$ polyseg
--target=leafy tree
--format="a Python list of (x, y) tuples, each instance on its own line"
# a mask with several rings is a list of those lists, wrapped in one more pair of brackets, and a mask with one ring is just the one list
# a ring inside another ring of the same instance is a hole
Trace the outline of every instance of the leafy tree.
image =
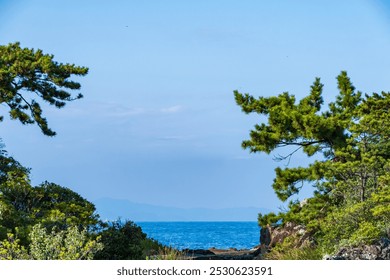
[(41, 260), (72, 260), (93, 259), (95, 253), (102, 250), (103, 246), (99, 241), (99, 237), (91, 240), (88, 236), (86, 229), (80, 231), (76, 226), (70, 227), (68, 229), (58, 232), (54, 228), (50, 234), (48, 234), (46, 229), (39, 224), (36, 224), (33, 228), (30, 234), (31, 241), (30, 246), (30, 254), (32, 259)]
[[(135, 259), (144, 258), (147, 250), (161, 247), (158, 243), (146, 237), (140, 228), (130, 221), (123, 224), (118, 222), (104, 226), (101, 232), (96, 231), (99, 217), (95, 212), (95, 206), (70, 189), (52, 183), (46, 182), (36, 187), (31, 186), (29, 178), (29, 170), (21, 165), (3, 150), (4, 146), (0, 142), (0, 241), (0, 258), (7, 259), (29, 258), (34, 259), (90, 259), (98, 251), (102, 249), (95, 237), (101, 234), (103, 242), (106, 246), (105, 250), (100, 253), (98, 258), (107, 259)], [(19, 120), (23, 124), (37, 124), (45, 135), (54, 136), (55, 132), (50, 129), (39, 102), (43, 101), (58, 108), (64, 107), (67, 102), (82, 98), (81, 93), (73, 94), (81, 88), (79, 83), (71, 80), (71, 76), (86, 76), (89, 68), (55, 62), (53, 55), (45, 54), (40, 50), (21, 48), (19, 42), (4, 46), (0, 46), (0, 103), (8, 106), (11, 119)], [(4, 116), (0, 116), (1, 122)]]
[(28, 227), (33, 222), (31, 213), (34, 201), (35, 200), (34, 191), (27, 176), (12, 171), (7, 173), (6, 181), (0, 184), (0, 240), (6, 238), (7, 233), (18, 234), (18, 236), (21, 240), (23, 245), (25, 245), (29, 231)]
[(55, 227), (59, 229), (64, 230), (71, 226), (78, 226), (80, 229), (83, 228), (91, 229), (98, 224), (98, 220), (99, 216), (95, 213), (96, 208), (93, 204), (82, 197), (77, 193), (65, 187), (60, 186), (53, 183), (45, 182), (34, 188), (34, 190), (37, 201), (33, 209), (34, 217), (47, 228)]
[(12, 234), (8, 234), (6, 240), (0, 241), (0, 260), (12, 260), (23, 259), (25, 260), (30, 258), (27, 251), (24, 247), (20, 245), (20, 240), (14, 238), (16, 237)]
[[(79, 83), (71, 80), (71, 76), (86, 76), (89, 68), (55, 62), (53, 55), (45, 54), (40, 50), (21, 48), (19, 42), (0, 46), (0, 104), (8, 106), (11, 119), (19, 120), (23, 124), (37, 124), (45, 135), (54, 136), (55, 132), (49, 128), (47, 121), (43, 116), (39, 99), (58, 108), (62, 108), (70, 101), (82, 98), (82, 94), (72, 94), (81, 88)], [(7, 233), (17, 233), (23, 245), (27, 242), (27, 236), (33, 224), (41, 222), (48, 226), (64, 229), (72, 225), (84, 226), (88, 227), (98, 222), (94, 206), (70, 190), (47, 182), (36, 188), (32, 187), (29, 178), (29, 169), (25, 168), (13, 158), (8, 156), (3, 145), (0, 141), (0, 240), (6, 237)], [(0, 116), (1, 122), (4, 116)]]
[(20, 244), (20, 240), (15, 238), (13, 234), (8, 234), (8, 238), (0, 242), (0, 260), (34, 259), (35, 260), (74, 260), (93, 259), (94, 254), (103, 248), (103, 246), (99, 241), (99, 237), (94, 239), (89, 237), (86, 230), (80, 230), (74, 226), (62, 231), (58, 231), (54, 229), (48, 234), (46, 229), (37, 223), (29, 234), (30, 242), (27, 249)]
[[(21, 199), (26, 196), (21, 193), (23, 186), (29, 183), (24, 180), (28, 177), (29, 170), (25, 168), (18, 162), (11, 157), (8, 157), (6, 151), (4, 150), (4, 146), (0, 141), (0, 240), (6, 238), (7, 234), (7, 228), (11, 228), (15, 226), (15, 224), (22, 223), (22, 221), (17, 217), (15, 209), (12, 204), (12, 201), (6, 198), (9, 193), (11, 185), (16, 186), (15, 189), (13, 201), (14, 205), (21, 202)], [(15, 182), (17, 177), (19, 177), (19, 183)], [(20, 194), (23, 197), (19, 197)]]
[(27, 174), (21, 175), (12, 171), (7, 173), (6, 180), (0, 184), (0, 240), (6, 238), (7, 233), (17, 234), (23, 245), (27, 245), (28, 239), (28, 235), (33, 225), (40, 223), (48, 229), (66, 230), (73, 226), (77, 226), (80, 230), (84, 228), (91, 230), (97, 225), (99, 216), (95, 212), (95, 206), (90, 202), (71, 190), (52, 183), (45, 182), (37, 187), (32, 187)]
[(301, 151), (309, 157), (318, 156), (307, 167), (297, 167), (275, 168), (276, 176), (272, 187), (283, 202), (298, 193), (303, 186), (310, 184), (314, 187), (314, 196), (303, 203), (291, 200), (288, 212), (259, 217), (259, 222), (263, 224), (269, 221), (294, 221), (307, 226), (316, 236), (319, 242), (325, 243), (329, 241), (334, 244), (357, 244), (361, 242), (370, 242), (382, 235), (390, 228), (389, 219), (389, 200), (390, 134), (390, 93), (383, 92), (363, 95), (360, 91), (356, 91), (344, 70), (337, 78), (339, 92), (335, 101), (328, 104), (328, 108), (323, 108), (322, 85), (319, 78), (315, 79), (309, 95), (297, 102), (295, 96), (285, 92), (278, 96), (255, 98), (251, 95), (234, 92), (236, 101), (245, 113), (255, 113), (267, 116), (267, 123), (257, 124), (250, 134), (250, 139), (243, 142), (242, 146), (253, 152), (262, 152), (269, 153), (283, 147), (290, 147), (289, 154), (277, 157), (277, 159), (290, 161), (296, 152)]
[(145, 233), (143, 233), (141, 228), (131, 221), (121, 222), (119, 219), (118, 221), (112, 222), (101, 232), (101, 241), (104, 246), (103, 250), (96, 252), (95, 259), (102, 260), (128, 260), (145, 259), (151, 250), (158, 250), (163, 247), (155, 241), (148, 238)]
[[(0, 259), (91, 259), (96, 251), (100, 250), (102, 246), (93, 236), (97, 236), (93, 229), (99, 222), (94, 205), (71, 190), (52, 183), (45, 182), (37, 187), (32, 187), (29, 177), (30, 170), (24, 167), (14, 159), (8, 156), (0, 140), (0, 241)], [(82, 98), (81, 93), (73, 94), (81, 88), (79, 83), (71, 80), (71, 76), (86, 76), (89, 68), (55, 62), (53, 55), (45, 54), (40, 50), (21, 48), (19, 43), (14, 43), (6, 46), (0, 46), (0, 104), (8, 106), (10, 118), (18, 120), (23, 124), (37, 124), (44, 135), (54, 136), (55, 132), (50, 129), (39, 102), (43, 101), (58, 108), (64, 107), (67, 102)], [(4, 117), (0, 116), (0, 123)]]
[[(0, 104), (5, 103), (9, 108), (9, 112), (11, 119), (17, 119), (23, 124), (29, 124), (36, 123), (45, 135), (54, 136), (55, 132), (48, 127), (47, 119), (42, 116), (42, 109), (35, 96), (50, 104), (58, 108), (62, 108), (68, 102), (73, 100), (83, 98), (80, 93), (72, 97), (71, 91), (80, 89), (80, 83), (70, 80), (72, 75), (83, 76), (88, 73), (88, 68), (76, 66), (73, 64), (65, 64), (56, 62), (53, 55), (45, 54), (39, 49), (37, 50), (25, 48), (21, 48), (19, 43), (12, 43), (5, 46), (0, 46)], [(0, 121), (4, 118), (0, 115)]]
[(7, 179), (8, 175), (7, 174), (12, 171), (12, 172), (19, 173), (21, 177), (22, 176), (28, 175), (30, 170), (29, 169), (24, 167), (17, 161), (13, 158), (8, 156), (6, 150), (4, 150), (4, 145), (1, 141), (1, 137), (0, 139), (0, 183), (4, 183)]

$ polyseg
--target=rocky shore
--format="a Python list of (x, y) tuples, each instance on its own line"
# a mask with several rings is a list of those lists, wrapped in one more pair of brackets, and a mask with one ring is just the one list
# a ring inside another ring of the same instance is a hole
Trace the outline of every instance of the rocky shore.
[(250, 249), (237, 250), (236, 248), (224, 249), (211, 248), (206, 250), (200, 249), (193, 250), (191, 249), (186, 249), (182, 250), (183, 256), (184, 259), (193, 260), (256, 260), (261, 259), (262, 248), (260, 245)]
[(325, 260), (390, 260), (390, 238), (383, 238), (371, 245), (365, 245), (354, 247), (347, 247), (340, 249), (334, 256), (326, 255), (324, 257)]
[[(220, 249), (214, 248), (206, 249), (185, 249), (181, 251), (182, 257), (183, 259), (192, 260), (258, 260), (262, 259), (264, 254), (270, 250), (277, 244), (282, 242), (286, 237), (295, 236), (296, 240), (295, 244), (296, 248), (300, 248), (304, 246), (314, 246), (314, 241), (312, 235), (308, 234), (304, 226), (291, 223), (287, 223), (282, 227), (266, 227), (261, 229), (260, 234), (260, 245), (257, 246), (251, 249), (238, 250), (234, 248), (226, 249)], [(348, 247), (342, 248), (335, 254), (331, 256), (326, 254), (323, 258), (325, 260), (390, 260), (390, 237), (388, 238), (383, 238), (371, 245), (365, 245), (354, 247)]]
[[(304, 246), (315, 246), (315, 243), (312, 237), (306, 230), (304, 226), (288, 222), (282, 227), (266, 227), (261, 229), (260, 236), (260, 243), (265, 247), (265, 251), (270, 250), (278, 243), (282, 243), (285, 238), (291, 236), (296, 236), (295, 248), (301, 248)], [(343, 247), (335, 255), (327, 255), (323, 256), (323, 260), (390, 260), (390, 233), (387, 238), (383, 238), (370, 245), (363, 245), (352, 247)]]

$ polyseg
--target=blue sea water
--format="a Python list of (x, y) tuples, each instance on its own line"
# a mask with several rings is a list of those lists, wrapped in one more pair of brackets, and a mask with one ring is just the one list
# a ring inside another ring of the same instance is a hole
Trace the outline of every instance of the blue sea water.
[(227, 249), (231, 248), (242, 249), (249, 249), (259, 244), (259, 227), (257, 222), (137, 222), (136, 224), (140, 226), (147, 236), (156, 240), (165, 245), (178, 249), (208, 249), (212, 247), (220, 249)]

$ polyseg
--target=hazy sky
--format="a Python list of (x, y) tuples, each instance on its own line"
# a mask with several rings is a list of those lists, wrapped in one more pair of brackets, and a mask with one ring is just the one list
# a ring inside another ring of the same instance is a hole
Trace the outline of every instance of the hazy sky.
[[(9, 153), (25, 165), (32, 168), (31, 178), (34, 184), (47, 180), (69, 187), (90, 200), (106, 197), (127, 199), (134, 202), (168, 206), (213, 208), (251, 206), (276, 209), (281, 205), (271, 187), (275, 167), (283, 164), (272, 161), (273, 155), (251, 154), (241, 148), (241, 141), (246, 139), (254, 124), (264, 119), (254, 115), (245, 115), (234, 102), (233, 90), (266, 96), (288, 91), (300, 98), (309, 92), (309, 88), (315, 77), (321, 77), (325, 87), (325, 102), (331, 101), (336, 92), (336, 77), (342, 69), (347, 71), (357, 89), (367, 92), (390, 90), (390, 38), (389, 11), (385, 1), (364, 0), (336, 1), (156, 1), (51, 1), (0, 1), (0, 44), (19, 41), (23, 47), (36, 48), (55, 55), (55, 60), (89, 67), (90, 73), (80, 80), (85, 98), (69, 104), (62, 109), (44, 107), (51, 128), (59, 134), (55, 138), (44, 137), (37, 126), (23, 126), (18, 122), (6, 120), (0, 124), (0, 135)], [(290, 166), (306, 164), (309, 160), (297, 154), (292, 160)], [(7, 107), (1, 105), (0, 110), (1, 115), (7, 114)], [(309, 186), (300, 197), (306, 197), (311, 191)]]

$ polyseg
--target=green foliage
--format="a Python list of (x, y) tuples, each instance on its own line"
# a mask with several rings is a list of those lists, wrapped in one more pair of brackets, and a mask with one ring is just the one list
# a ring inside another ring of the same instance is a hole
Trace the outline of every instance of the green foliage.
[[(75, 192), (67, 188), (46, 181), (37, 187), (32, 186), (29, 177), (30, 170), (24, 167), (14, 159), (8, 156), (0, 140), (0, 241), (0, 259), (92, 259), (98, 251), (102, 251), (99, 258), (108, 259), (144, 259), (146, 255), (159, 250), (162, 246), (157, 242), (147, 238), (140, 228), (130, 221), (124, 224), (114, 223), (98, 231), (99, 217), (95, 212), (95, 206)], [(45, 135), (54, 136), (55, 132), (50, 129), (39, 102), (43, 101), (58, 108), (64, 107), (67, 102), (82, 98), (80, 93), (74, 95), (74, 91), (78, 91), (81, 87), (79, 83), (71, 80), (72, 76), (86, 76), (89, 68), (55, 62), (53, 55), (45, 54), (40, 50), (21, 48), (19, 42), (5, 46), (0, 46), (0, 105), (8, 106), (10, 118), (18, 120), (23, 124), (37, 124)], [(104, 251), (100, 237), (107, 246)], [(0, 116), (0, 123), (4, 117)]]
[(290, 201), (288, 211), (278, 214), (279, 218), (281, 219), (283, 224), (287, 222), (293, 222), (297, 224), (305, 225), (306, 230), (312, 234), (318, 234), (321, 225), (323, 220), (327, 215), (333, 211), (334, 206), (329, 196), (317, 193), (312, 197), (305, 200), (301, 202), (297, 201)]
[(21, 245), (19, 239), (15, 239), (13, 234), (8, 234), (8, 238), (0, 242), (0, 259), (7, 260), (27, 259), (42, 260), (72, 260), (93, 259), (94, 254), (103, 248), (103, 245), (99, 242), (99, 238), (91, 239), (93, 238), (88, 237), (86, 230), (79, 231), (77, 227), (71, 227), (64, 231), (57, 231), (53, 229), (49, 235), (46, 229), (39, 224), (36, 224), (32, 229), (29, 235), (30, 241), (28, 249)]
[(272, 213), (264, 214), (264, 215), (260, 213), (258, 215), (258, 222), (259, 226), (264, 227), (265, 227), (268, 225), (276, 225), (281, 219), (280, 215), (274, 214), (276, 213), (270, 212)]
[(159, 249), (156, 254), (150, 255), (149, 255), (145, 258), (148, 260), (182, 260), (187, 258), (183, 252), (171, 247), (163, 247)]
[(24, 247), (20, 245), (20, 240), (14, 238), (16, 237), (12, 234), (8, 234), (6, 239), (2, 241), (0, 241), (0, 260), (7, 260), (26, 259), (30, 259), (30, 255), (29, 257), (27, 250)]
[[(95, 253), (97, 259), (143, 259), (151, 255), (156, 255), (164, 247), (154, 240), (147, 238), (140, 228), (130, 221), (123, 223), (118, 221), (108, 225), (99, 221), (99, 217), (95, 212), (95, 206), (78, 194), (69, 189), (53, 183), (45, 182), (36, 187), (31, 186), (29, 178), (29, 170), (22, 167), (16, 160), (7, 158), (6, 153), (2, 154), (5, 164), (1, 170), (3, 175), (0, 182), (0, 235), (1, 245), (0, 257), (4, 259), (88, 259), (95, 258)], [(99, 228), (99, 224), (104, 224), (103, 228)], [(101, 250), (104, 244), (105, 249)]]
[(151, 257), (149, 256), (154, 256), (160, 254), (161, 251), (166, 249), (166, 247), (162, 245), (162, 244), (155, 240), (146, 236), (146, 238), (142, 240), (141, 240), (140, 244), (143, 252), (142, 259), (147, 259)]
[(76, 226), (70, 227), (64, 231), (56, 231), (54, 228), (50, 234), (48, 234), (46, 229), (39, 224), (36, 224), (33, 228), (30, 234), (31, 241), (30, 246), (30, 254), (32, 259), (41, 260), (72, 260), (93, 259), (95, 253), (103, 249), (103, 245), (99, 241), (100, 238), (92, 239), (89, 238), (86, 230), (79, 231), (79, 230)]
[(318, 239), (323, 249), (328, 253), (333, 253), (343, 246), (356, 246), (365, 244), (369, 244), (383, 236), (383, 229), (381, 229), (381, 219), (375, 219), (370, 212), (371, 204), (366, 202), (362, 202), (360, 203), (353, 204), (337, 209), (336, 209), (328, 214), (321, 224), (321, 230)]
[(36, 205), (32, 210), (36, 219), (37, 219), (48, 228), (55, 227), (59, 229), (65, 229), (71, 226), (85, 227), (89, 228), (98, 224), (98, 216), (95, 212), (95, 207), (93, 204), (82, 197), (77, 193), (69, 189), (53, 183), (45, 182), (34, 188), (35, 195), (37, 199)]
[(334, 102), (329, 103), (327, 108), (323, 108), (322, 85), (319, 78), (315, 79), (309, 95), (297, 102), (295, 96), (285, 92), (277, 96), (255, 98), (251, 95), (234, 92), (236, 101), (245, 113), (255, 113), (267, 116), (267, 123), (256, 124), (250, 135), (250, 139), (243, 141), (242, 146), (253, 152), (264, 152), (268, 154), (281, 147), (289, 150), (287, 155), (277, 157), (278, 160), (285, 160), (289, 163), (294, 154), (300, 151), (310, 157), (317, 156), (308, 166), (276, 168), (275, 172), (276, 176), (272, 185), (278, 197), (283, 201), (290, 199), (293, 195), (298, 194), (302, 187), (310, 185), (314, 188), (314, 196), (303, 203), (296, 201), (290, 201), (288, 212), (259, 216), (260, 225), (271, 224), (279, 219), (283, 223), (290, 221), (304, 225), (316, 238), (322, 247), (329, 251), (333, 251), (343, 245), (355, 245), (372, 242), (385, 234), (390, 228), (390, 138), (390, 93), (383, 92), (364, 95), (355, 89), (344, 70), (337, 78), (339, 92)]
[[(70, 189), (46, 182), (37, 187), (32, 187), (29, 178), (29, 170), (23, 167), (15, 160), (6, 156), (3, 151), (0, 158), (0, 241), (0, 259), (91, 259), (96, 251), (101, 249), (102, 245), (90, 236), (85, 229), (90, 228), (98, 223), (98, 217), (94, 212), (95, 206)], [(51, 233), (47, 234), (48, 229)]]
[(19, 172), (12, 171), (8, 173), (4, 182), (0, 184), (0, 240), (5, 239), (8, 233), (18, 234), (18, 237), (22, 240), (22, 244), (25, 244), (28, 233), (28, 227), (32, 221), (31, 212), (33, 200), (32, 188), (27, 175)]
[[(37, 96), (47, 103), (61, 109), (68, 102), (83, 97), (80, 93), (73, 97), (69, 91), (77, 90), (81, 87), (79, 83), (69, 80), (72, 75), (83, 76), (88, 73), (88, 68), (76, 66), (73, 64), (64, 64), (53, 61), (54, 55), (45, 54), (39, 49), (37, 50), (25, 48), (21, 48), (19, 43), (14, 43), (4, 46), (0, 46), (0, 104), (5, 103), (9, 108), (9, 112), (11, 119), (17, 119), (23, 124), (29, 124), (36, 123), (45, 135), (54, 136), (55, 132), (48, 127), (47, 120), (42, 115), (42, 110), (41, 106), (34, 98), (30, 98), (28, 94), (32, 92), (33, 96)], [(0, 121), (4, 118), (0, 115)]]
[(7, 179), (9, 171), (10, 172), (12, 172), (20, 174), (20, 176), (28, 175), (29, 173), (29, 169), (24, 167), (17, 161), (13, 158), (8, 156), (6, 151), (4, 150), (4, 146), (1, 142), (1, 137), (0, 140), (0, 184), (4, 183)]
[(80, 229), (85, 228), (92, 229), (98, 222), (98, 215), (96, 214), (94, 205), (76, 193), (67, 188), (51, 183), (46, 182), (37, 187), (32, 187), (27, 173), (15, 171), (9, 171), (0, 186), (0, 240), (6, 238), (6, 233), (17, 233), (23, 245), (27, 244), (28, 235), (33, 225), (40, 223), (50, 230), (55, 227), (59, 230), (65, 230), (72, 226), (76, 226)]
[(121, 222), (120, 220), (112, 222), (100, 233), (102, 242), (104, 246), (104, 249), (95, 255), (95, 259), (102, 260), (125, 260), (144, 259), (155, 250), (163, 247), (157, 243), (157, 242), (147, 238), (146, 234), (142, 232), (141, 228), (131, 221)]
[(374, 223), (366, 221), (362, 221), (359, 225), (356, 231), (351, 234), (349, 238), (349, 243), (354, 246), (355, 245), (371, 244), (372, 243), (380, 238), (383, 234), (383, 233), (379, 227)]
[[(258, 113), (268, 117), (268, 124), (255, 125), (255, 129), (250, 132), (251, 139), (243, 142), (242, 146), (253, 152), (264, 152), (268, 153), (280, 147), (293, 146), (298, 147), (292, 153), (280, 159), (289, 159), (296, 151), (300, 150), (310, 157), (320, 152), (326, 160), (336, 160), (336, 152), (347, 147), (351, 137), (349, 132), (355, 122), (357, 114), (356, 110), (362, 101), (360, 92), (355, 93), (354, 88), (346, 73), (342, 72), (337, 79), (340, 92), (334, 103), (329, 104), (329, 111), (321, 111), (323, 102), (322, 97), (323, 86), (318, 77), (313, 84), (310, 93), (297, 104), (294, 96), (286, 92), (276, 97), (260, 97), (256, 99), (248, 94), (242, 94), (237, 91), (234, 92), (237, 103), (245, 113)], [(276, 176), (273, 186), (278, 197), (284, 201), (299, 191), (303, 182), (314, 182), (318, 183), (323, 179), (335, 176), (327, 171), (329, 166), (328, 161), (316, 161), (308, 167), (276, 169)]]
[(264, 259), (269, 260), (318, 260), (322, 259), (322, 252), (320, 248), (306, 244), (302, 246), (297, 247), (298, 240), (298, 236), (289, 236), (284, 239), (282, 243), (278, 243), (272, 250), (264, 255)]
[(379, 189), (378, 192), (374, 193), (373, 194), (371, 198), (374, 204), (374, 206), (371, 210), (372, 213), (374, 217), (382, 219), (385, 224), (389, 229), (390, 227), (390, 188), (386, 187), (388, 188)]

